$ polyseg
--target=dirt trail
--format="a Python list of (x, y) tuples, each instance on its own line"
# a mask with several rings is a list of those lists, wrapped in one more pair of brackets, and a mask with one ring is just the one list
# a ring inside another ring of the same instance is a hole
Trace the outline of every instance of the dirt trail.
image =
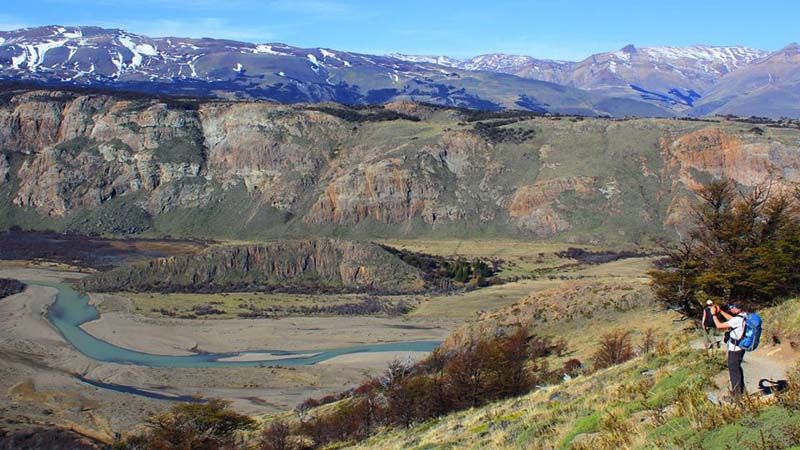
[[(761, 379), (781, 380), (786, 379), (790, 370), (797, 366), (800, 361), (800, 355), (787, 345), (778, 346), (766, 345), (753, 352), (749, 352), (744, 356), (743, 366), (747, 393), (756, 393), (759, 389), (758, 384)], [(727, 369), (715, 377), (715, 381), (719, 389), (711, 393), (714, 398), (721, 398), (728, 393), (729, 385), (729, 379)], [(715, 357), (725, 360), (727, 351), (723, 343), (722, 348), (714, 351)], [(705, 342), (702, 338), (692, 342), (692, 348), (700, 350), (705, 349)]]

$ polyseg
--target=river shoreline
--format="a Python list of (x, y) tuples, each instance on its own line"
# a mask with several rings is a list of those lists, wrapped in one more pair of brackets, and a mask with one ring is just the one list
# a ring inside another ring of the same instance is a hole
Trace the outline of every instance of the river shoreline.
[[(442, 341), (399, 340), (394, 342), (387, 340), (353, 346), (324, 348), (315, 353), (308, 353), (309, 349), (279, 349), (237, 350), (227, 353), (196, 353), (189, 355), (169, 355), (136, 351), (131, 349), (126, 345), (120, 346), (112, 344), (87, 332), (81, 326), (86, 323), (100, 319), (100, 313), (90, 302), (88, 297), (76, 291), (64, 283), (23, 280), (30, 285), (56, 289), (58, 293), (55, 302), (50, 306), (46, 315), (48, 321), (56, 327), (63, 338), (81, 353), (97, 361), (153, 367), (169, 367), (198, 368), (231, 366), (312, 365), (337, 356), (356, 353), (411, 352), (430, 352)], [(131, 342), (136, 340), (135, 335), (129, 336)], [(411, 333), (400, 328), (400, 333)], [(254, 355), (262, 355), (264, 359), (259, 359)], [(331, 345), (331, 341), (326, 341), (324, 345)], [(231, 328), (225, 324), (220, 324), (226, 328)]]
[[(176, 399), (203, 397), (230, 400), (235, 409), (245, 414), (258, 415), (289, 410), (309, 397), (322, 397), (360, 384), (366, 377), (380, 374), (393, 359), (420, 358), (425, 352), (384, 352), (344, 354), (315, 365), (266, 367), (158, 368), (95, 361), (75, 350), (45, 317), (47, 309), (54, 301), (56, 290), (35, 285), (0, 302), (0, 405), (0, 418), (23, 416), (34, 422), (72, 424), (95, 430), (129, 429), (153, 414), (169, 409)], [(330, 317), (191, 321), (147, 318), (122, 311), (100, 308), (104, 311), (97, 320), (83, 324), (86, 331), (113, 344), (146, 341), (139, 349), (157, 354), (173, 351), (188, 355), (211, 353), (240, 353), (244, 350), (270, 348), (295, 349), (313, 353), (325, 348), (379, 344), (416, 338), (440, 339), (455, 325), (448, 322), (360, 317)], [(0, 267), (0, 277), (56, 282), (84, 276), (80, 273), (4, 263)], [(114, 299), (93, 296), (92, 300), (97, 306)], [(94, 383), (89, 384), (77, 378), (75, 374)], [(139, 390), (154, 398), (136, 395)]]

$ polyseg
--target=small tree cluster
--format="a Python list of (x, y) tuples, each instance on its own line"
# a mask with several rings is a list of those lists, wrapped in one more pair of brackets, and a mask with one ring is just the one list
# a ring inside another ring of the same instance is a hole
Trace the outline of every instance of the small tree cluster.
[(231, 410), (229, 402), (218, 400), (212, 400), (206, 403), (181, 404), (173, 408), (171, 412), (152, 417), (147, 421), (151, 431), (141, 435), (132, 436), (126, 440), (113, 446), (121, 450), (170, 449), (213, 450), (235, 449), (241, 446), (240, 433), (255, 429), (255, 420)]
[(487, 279), (494, 275), (494, 270), (484, 261), (477, 259), (469, 261), (460, 258), (455, 261), (448, 264), (447, 271), (447, 276), (458, 282), (465, 283), (469, 282), (477, 287), (482, 287), (488, 285)]
[(738, 191), (730, 180), (719, 180), (704, 187), (697, 193), (701, 203), (694, 207), (695, 225), (688, 237), (675, 247), (666, 249), (669, 255), (659, 269), (651, 272), (655, 294), (667, 306), (687, 316), (698, 317), (704, 305), (697, 296), (705, 296), (719, 303), (738, 301), (746, 303), (751, 308), (770, 305), (783, 298), (800, 293), (800, 272), (796, 267), (796, 261), (800, 260), (800, 222), (797, 209), (800, 191), (792, 195), (772, 192), (769, 187), (757, 187), (747, 192)]
[(25, 288), (25, 284), (16, 280), (6, 279), (0, 278), (0, 299), (22, 292)]
[(461, 257), (455, 258), (433, 255), (396, 248), (383, 245), (382, 248), (397, 256), (408, 264), (425, 272), (428, 276), (442, 280), (450, 280), (461, 283), (469, 283), (474, 287), (483, 287), (490, 284), (490, 278), (494, 277), (499, 269), (500, 261), (496, 260), (490, 261), (491, 265), (485, 261), (476, 258), (470, 261)]

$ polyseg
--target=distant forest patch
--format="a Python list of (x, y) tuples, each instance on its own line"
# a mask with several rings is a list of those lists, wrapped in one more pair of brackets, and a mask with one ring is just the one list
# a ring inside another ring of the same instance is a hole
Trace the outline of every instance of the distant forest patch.
[(21, 282), (16, 280), (6, 279), (0, 278), (0, 299), (2, 299), (21, 292), (25, 290), (25, 284)]
[(567, 250), (556, 253), (558, 257), (563, 258), (575, 259), (583, 263), (594, 264), (599, 264), (608, 263), (622, 259), (651, 256), (647, 253), (628, 251), (604, 251), (594, 252), (583, 249), (570, 247)]

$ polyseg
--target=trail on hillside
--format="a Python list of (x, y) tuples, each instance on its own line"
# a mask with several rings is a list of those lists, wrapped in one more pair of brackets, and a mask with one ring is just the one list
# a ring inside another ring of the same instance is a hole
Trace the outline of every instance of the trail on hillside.
[[(800, 362), (800, 355), (787, 345), (778, 346), (764, 346), (753, 352), (747, 352), (744, 358), (743, 365), (747, 393), (755, 393), (759, 391), (759, 381), (763, 379), (778, 380), (787, 380), (789, 372)], [(719, 389), (709, 393), (712, 399), (719, 399), (729, 393), (729, 378), (727, 370), (723, 370), (714, 380)], [(727, 351), (723, 342), (720, 349), (714, 351), (713, 357), (725, 360)], [(692, 349), (705, 350), (705, 339), (697, 339), (691, 343)]]

